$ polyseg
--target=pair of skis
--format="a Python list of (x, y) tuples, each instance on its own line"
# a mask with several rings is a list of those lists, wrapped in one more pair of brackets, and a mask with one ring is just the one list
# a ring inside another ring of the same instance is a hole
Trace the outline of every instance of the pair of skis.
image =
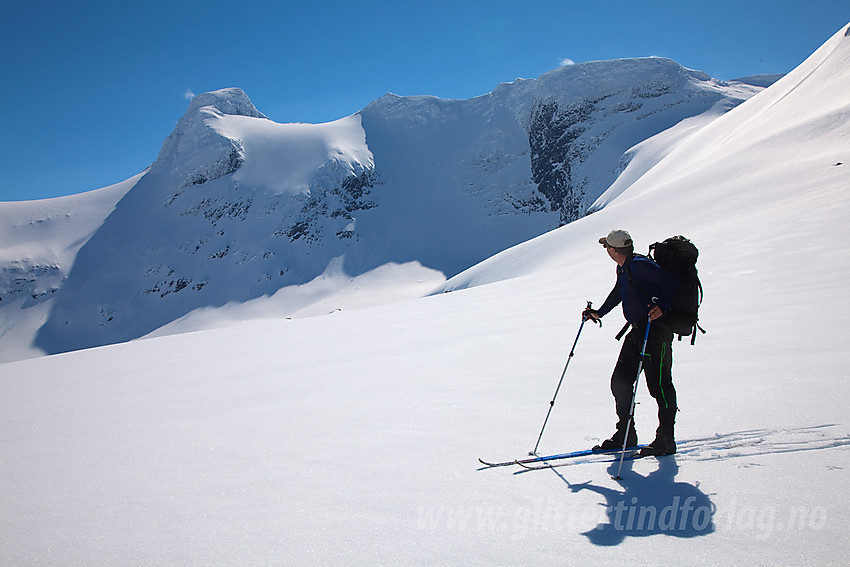
[[(641, 458), (640, 450), (647, 445), (638, 445), (631, 447), (627, 447), (623, 455), (621, 449), (605, 450), (584, 450), (541, 456), (533, 454), (528, 458), (497, 462), (491, 462), (479, 459), (484, 469), (517, 465), (525, 469), (538, 470), (565, 466), (574, 464), (596, 462), (610, 462), (618, 460), (631, 460)], [(765, 429), (681, 441), (677, 443), (677, 455), (683, 455), (700, 460), (709, 460), (741, 455), (737, 452), (747, 447), (762, 445), (765, 441)], [(790, 450), (782, 446), (777, 452), (786, 452)], [(595, 459), (606, 455), (609, 459)], [(734, 450), (723, 457), (724, 452)]]
[[(577, 464), (574, 459), (585, 457), (604, 456), (615, 456), (620, 459), (622, 449), (602, 450), (597, 450), (589, 449), (543, 456), (533, 455), (528, 458), (499, 462), (489, 462), (479, 458), (479, 462), (486, 468), (491, 468), (518, 465), (525, 469), (534, 470), (558, 467), (573, 464)], [(640, 450), (646, 445), (640, 445), (632, 447), (627, 447), (622, 457), (625, 459), (633, 459), (638, 457)]]

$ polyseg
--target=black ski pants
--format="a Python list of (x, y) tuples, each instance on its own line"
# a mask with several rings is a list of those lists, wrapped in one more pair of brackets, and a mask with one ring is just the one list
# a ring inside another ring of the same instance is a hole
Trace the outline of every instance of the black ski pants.
[[(650, 394), (657, 401), (658, 409), (659, 431), (665, 431), (672, 435), (677, 409), (676, 393), (672, 379), (672, 345), (673, 333), (668, 323), (662, 317), (651, 324), (646, 347), (646, 356), (643, 367), (643, 371)], [(641, 351), (646, 329), (645, 325), (632, 326), (632, 330), (625, 337), (611, 380), (611, 390), (614, 396), (617, 415), (619, 420), (618, 429), (625, 429), (630, 417), (631, 403), (641, 355)]]

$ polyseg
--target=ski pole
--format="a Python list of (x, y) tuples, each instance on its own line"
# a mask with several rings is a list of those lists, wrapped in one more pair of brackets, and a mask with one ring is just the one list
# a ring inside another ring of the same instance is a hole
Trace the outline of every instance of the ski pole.
[[(582, 321), (568, 357), (553, 397), (549, 404), (549, 408), (536, 444), (533, 451), (530, 452), (529, 455), (536, 455), (541, 439), (549, 418), (566, 373), (570, 362), (574, 354), (576, 345), (578, 341), (587, 317), (583, 315)], [(591, 309), (591, 302), (587, 300), (587, 310)]]
[(643, 366), (644, 361), (646, 354), (646, 345), (647, 345), (651, 321), (647, 320), (646, 330), (641, 351), (637, 374), (635, 381), (631, 403), (629, 420), (625, 432), (624, 439), (617, 475), (611, 478), (615, 480), (621, 480), (621, 471), (628, 439), (628, 433), (631, 427), (632, 422), (634, 418), (639, 379)]

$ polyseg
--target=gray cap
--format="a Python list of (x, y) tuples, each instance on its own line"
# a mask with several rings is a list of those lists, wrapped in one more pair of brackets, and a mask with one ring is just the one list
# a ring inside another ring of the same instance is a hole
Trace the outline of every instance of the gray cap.
[(599, 243), (606, 247), (620, 248), (624, 248), (632, 245), (633, 243), (632, 239), (629, 233), (625, 230), (617, 229), (618, 230), (613, 230), (605, 237), (599, 238)]

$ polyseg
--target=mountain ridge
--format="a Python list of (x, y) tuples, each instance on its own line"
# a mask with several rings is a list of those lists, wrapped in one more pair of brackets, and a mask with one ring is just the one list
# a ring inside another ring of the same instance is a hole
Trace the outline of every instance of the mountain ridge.
[[(384, 265), (419, 265), (404, 277), (430, 281), (434, 269), (448, 278), (500, 251), (581, 217), (589, 206), (624, 169), (623, 155), (635, 144), (690, 117), (710, 112), (720, 115), (762, 89), (725, 83), (666, 59), (648, 58), (587, 63), (554, 70), (538, 78), (503, 83), (485, 95), (465, 100), (385, 95), (351, 116), (326, 124), (277, 124), (259, 112), (241, 89), (232, 88), (196, 96), (153, 162), (68, 265), (59, 267), (60, 286), (34, 344), (44, 352), (53, 353), (129, 340), (143, 336), (198, 309), (271, 297), (287, 287), (304, 285), (322, 275), (335, 262), (337, 278), (350, 280)], [(282, 316), (305, 307), (288, 304)]]

